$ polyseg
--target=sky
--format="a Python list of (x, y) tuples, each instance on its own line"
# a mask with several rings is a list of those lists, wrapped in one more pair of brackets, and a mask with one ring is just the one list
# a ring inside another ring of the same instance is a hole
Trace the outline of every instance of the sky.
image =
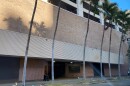
[(109, 0), (112, 2), (116, 2), (117, 3), (119, 8), (124, 11), (125, 10), (130, 10), (130, 0)]

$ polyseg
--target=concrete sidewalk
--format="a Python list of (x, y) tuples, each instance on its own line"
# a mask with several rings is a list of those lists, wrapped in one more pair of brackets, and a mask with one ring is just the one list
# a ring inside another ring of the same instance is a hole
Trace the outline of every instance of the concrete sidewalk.
[[(123, 77), (119, 79), (118, 77), (109, 78), (103, 77), (105, 78), (100, 79), (102, 78), (88, 78), (85, 80), (81, 79), (83, 78), (75, 79), (66, 79), (62, 80), (64, 79), (59, 79), (58, 81), (58, 79), (54, 81), (36, 81), (26, 82), (26, 86), (89, 86), (93, 84), (108, 83), (119, 82), (123, 80), (125, 81), (126, 80), (130, 80), (130, 78), (128, 77)], [(4, 84), (0, 84), (0, 86), (22, 86), (22, 85), (21, 81), (20, 83), (15, 82), (15, 83)]]

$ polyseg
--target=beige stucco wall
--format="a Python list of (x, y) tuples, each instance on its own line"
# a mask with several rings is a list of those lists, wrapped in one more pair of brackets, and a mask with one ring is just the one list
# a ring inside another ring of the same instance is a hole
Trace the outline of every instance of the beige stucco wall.
[[(0, 29), (3, 29), (15, 31), (19, 32), (26, 33), (28, 32), (29, 24), (31, 17), (34, 4), (34, 0), (3, 0), (1, 5), (0, 6)], [(69, 12), (62, 9), (60, 13), (60, 16), (58, 29), (56, 37), (56, 40), (66, 42), (75, 44), (79, 45), (83, 45), (84, 41), (85, 34), (87, 26), (87, 19), (81, 17)], [(55, 25), (57, 13), (57, 7), (50, 4), (46, 3), (41, 0), (38, 0), (38, 5), (36, 13), (35, 20), (34, 18), (35, 23), (32, 31), (33, 35), (42, 36), (48, 38), (52, 38), (53, 36)], [(87, 43), (87, 46), (91, 48), (100, 49), (101, 44), (101, 40), (103, 28), (100, 24), (93, 21), (90, 21), (90, 26)], [(44, 65), (48, 63), (45, 62), (40, 60), (34, 60), (30, 61), (29, 59), (27, 69), (27, 80), (34, 80), (43, 79), (44, 71)], [(118, 54), (119, 45), (120, 39), (120, 33), (115, 30), (114, 29), (112, 35), (112, 39), (111, 52), (117, 54)], [(127, 73), (128, 66), (127, 63), (127, 58), (125, 57), (127, 49), (127, 43), (124, 43), (124, 45), (123, 52), (125, 65), (122, 65), (121, 67), (122, 75), (128, 74)], [(109, 43), (109, 37), (110, 27), (105, 33), (103, 49), (104, 51), (108, 51)], [(72, 74), (68, 73), (68, 71), (66, 68), (66, 77), (75, 77), (82, 76), (82, 67), (81, 65), (81, 70), (79, 74)], [(20, 61), (19, 80), (22, 80), (23, 62), (23, 60)], [(86, 76), (93, 76), (93, 71), (91, 67), (86, 65), (86, 70), (88, 75)], [(113, 75), (117, 74), (117, 70), (116, 67), (113, 67), (112, 70)], [(106, 77), (108, 74), (108, 70), (106, 67), (105, 71)], [(34, 69), (30, 69), (33, 67), (34, 67)], [(37, 69), (34, 71), (32, 70)], [(36, 64), (38, 65), (33, 65)]]
[[(122, 52), (124, 53), (122, 53), (124, 57), (123, 61), (124, 59), (124, 63), (125, 64), (121, 65), (121, 71), (122, 75), (127, 75), (128, 73), (129, 62), (127, 61), (129, 61), (127, 56), (126, 58), (127, 48), (128, 50), (128, 44), (127, 46), (126, 42), (122, 44)], [(124, 71), (125, 70), (127, 71)]]
[[(30, 22), (34, 4), (34, 0), (11, 0), (4, 0), (2, 5), (0, 5), (0, 29), (6, 29), (15, 31), (19, 32), (28, 33), (29, 23)], [(56, 37), (56, 40), (66, 42), (75, 44), (79, 45), (83, 45), (84, 41), (85, 34), (87, 26), (87, 19), (85, 18), (83, 18), (74, 14), (62, 9), (60, 13), (58, 29)], [(46, 3), (41, 0), (38, 0), (38, 5), (36, 13), (35, 20), (34, 18), (35, 23), (32, 31), (33, 35), (43, 36), (44, 37), (48, 38), (52, 38), (53, 36), (55, 25), (57, 13), (57, 7), (50, 4)], [(100, 50), (101, 42), (103, 27), (101, 24), (95, 22), (90, 20), (90, 27), (87, 41), (87, 45), (88, 47)], [(117, 54), (118, 54), (119, 45), (120, 39), (120, 33), (115, 30), (114, 29), (112, 35), (112, 39), (111, 52)], [(110, 27), (105, 33), (103, 48), (104, 51), (108, 51), (109, 43)], [(126, 48), (124, 52), (126, 54), (127, 46), (125, 43)], [(96, 57), (99, 58), (99, 57), (100, 56)]]
[[(10, 0), (4, 0), (2, 5), (0, 7), (0, 18), (1, 16), (0, 23), (0, 28), (3, 29), (7, 29), (16, 31), (27, 32), (27, 31), (31, 17), (34, 4), (34, 0), (16, 0), (18, 1)], [(58, 40), (76, 44), (83, 45), (83, 43), (87, 26), (87, 19), (80, 17), (74, 14), (64, 10), (61, 10), (60, 15), (59, 24), (56, 39)], [(37, 9), (35, 19), (34, 21), (36, 22), (35, 24), (32, 32), (36, 34), (37, 35), (43, 36), (48, 38), (52, 38), (54, 29), (55, 28), (55, 24), (57, 13), (57, 8), (54, 6), (50, 4), (48, 4), (40, 0), (39, 0)], [(101, 41), (103, 26), (100, 25), (100, 24), (93, 21), (90, 21), (90, 30), (89, 32), (87, 45), (88, 47), (100, 49)], [(112, 47), (111, 51), (114, 53), (118, 53), (120, 37), (120, 33), (114, 30), (113, 29), (112, 40)], [(105, 33), (104, 43), (103, 48), (104, 51), (108, 51), (109, 35), (110, 30), (108, 29)]]

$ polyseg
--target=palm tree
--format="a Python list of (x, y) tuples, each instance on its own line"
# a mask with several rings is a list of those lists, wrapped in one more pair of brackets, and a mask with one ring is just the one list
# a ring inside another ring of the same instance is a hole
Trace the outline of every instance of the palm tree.
[(51, 69), (52, 77), (52, 81), (54, 81), (54, 50), (55, 38), (58, 26), (59, 18), (60, 10), (61, 6), (61, 2), (63, 1), (59, 0), (59, 3), (58, 8), (59, 6), (58, 10), (56, 23), (54, 34), (52, 44), (52, 65)]
[(110, 12), (109, 14), (110, 11), (111, 13), (111, 9), (116, 6), (116, 3), (110, 3), (109, 0), (104, 0), (104, 4), (103, 2), (102, 6), (99, 6), (103, 9), (104, 19), (104, 23), (103, 32), (102, 36), (101, 45), (100, 57), (100, 61), (101, 73), (101, 79), (103, 77), (102, 68), (102, 52), (103, 48), (102, 50), (103, 46), (103, 42), (105, 31), (106, 30), (108, 29), (108, 25), (107, 28), (105, 25), (107, 24), (105, 24), (107, 19), (109, 19)]
[[(86, 1), (90, 3), (89, 6), (89, 7), (88, 11), (89, 9), (88, 16), (87, 28), (84, 42), (83, 55), (83, 79), (86, 79), (86, 72), (85, 69), (86, 71), (85, 64), (85, 59), (86, 45), (87, 39), (89, 30), (89, 26), (90, 16), (91, 6), (94, 5), (92, 6), (96, 9), (98, 8), (96, 8), (98, 4), (98, 0), (81, 0), (83, 1), (81, 2)], [(96, 10), (93, 11), (98, 12)]]
[(24, 63), (23, 76), (23, 81), (22, 82), (23, 86), (27, 85), (26, 84), (25, 80), (26, 82), (26, 69), (27, 65), (28, 53), (29, 46), (31, 33), (32, 29), (33, 22), (36, 10), (37, 6), (37, 0), (35, 0), (35, 3), (32, 16), (31, 20), (30, 25), (28, 36), (27, 44), (26, 47), (25, 56)]
[(112, 74), (111, 76), (111, 70), (110, 57), (111, 45), (112, 31), (113, 26), (112, 23), (117, 21), (116, 20), (116, 19), (118, 11), (118, 7), (116, 5), (112, 7), (110, 11), (109, 9), (109, 16), (108, 14), (109, 18), (110, 30), (109, 44), (109, 50), (108, 57), (109, 71), (109, 75), (111, 78)]
[(118, 17), (118, 22), (120, 26), (121, 24), (122, 29), (121, 34), (121, 38), (120, 42), (119, 51), (118, 64), (118, 71), (119, 79), (121, 77), (120, 68), (120, 62), (121, 48), (124, 36), (128, 30), (129, 29), (128, 26), (129, 25), (128, 22), (130, 19), (129, 15), (130, 17), (130, 13), (127, 13), (127, 9), (126, 11), (120, 11)]

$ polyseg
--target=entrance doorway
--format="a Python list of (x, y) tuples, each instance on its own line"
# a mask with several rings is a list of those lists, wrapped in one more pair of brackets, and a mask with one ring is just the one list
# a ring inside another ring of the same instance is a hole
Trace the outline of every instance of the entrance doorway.
[(12, 57), (0, 56), (1, 60), (0, 58), (0, 81), (18, 81), (19, 75), (19, 69), (20, 63), (19, 58)]
[[(92, 65), (94, 73), (94, 76), (97, 77), (101, 76), (101, 70), (100, 63), (93, 63)], [(102, 63), (102, 72), (104, 76), (104, 67)]]
[[(55, 79), (64, 77), (65, 75), (65, 63), (63, 62), (55, 62), (54, 65), (54, 77)], [(49, 73), (48, 74), (51, 80), (51, 62), (49, 62), (49, 72), (48, 70)]]

